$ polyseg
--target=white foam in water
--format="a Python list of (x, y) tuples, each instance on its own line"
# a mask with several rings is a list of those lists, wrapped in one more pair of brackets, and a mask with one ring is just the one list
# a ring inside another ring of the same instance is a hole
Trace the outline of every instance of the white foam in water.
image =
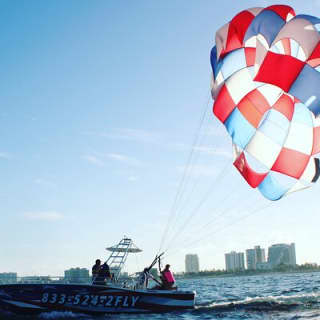
[(318, 301), (320, 297), (320, 293), (312, 292), (314, 293), (304, 294), (291, 295), (285, 296), (286, 295), (274, 296), (267, 296), (247, 297), (246, 299), (242, 300), (232, 301), (228, 301), (216, 303), (212, 303), (207, 307), (227, 306), (232, 304), (233, 305), (248, 304), (258, 302), (270, 302), (281, 304), (295, 304), (299, 303), (301, 304), (308, 301), (313, 300), (314, 300)]
[(44, 319), (49, 319), (47, 320), (54, 319), (64, 319), (69, 318), (67, 319), (73, 318), (78, 319), (83, 317), (87, 317), (85, 315), (77, 313), (74, 313), (70, 311), (53, 311), (49, 312), (40, 313), (39, 318)]

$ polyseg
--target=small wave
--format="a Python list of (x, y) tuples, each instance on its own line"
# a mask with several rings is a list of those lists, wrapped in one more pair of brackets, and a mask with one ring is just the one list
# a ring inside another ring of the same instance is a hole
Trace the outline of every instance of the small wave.
[(320, 318), (320, 314), (318, 310), (314, 311), (315, 310), (311, 311), (302, 312), (297, 315), (296, 315), (289, 319), (292, 320), (300, 320), (304, 319), (311, 320), (319, 320)]
[(204, 303), (196, 306), (196, 310), (199, 312), (207, 311), (210, 310), (219, 312), (224, 311), (234, 311), (238, 310), (253, 311), (262, 311), (266, 312), (271, 311), (291, 311), (297, 309), (301, 310), (305, 309), (309, 309), (312, 307), (320, 307), (320, 293), (313, 293), (311, 294), (281, 295), (282, 296), (253, 297), (247, 297), (246, 299), (235, 301), (224, 301), (216, 302), (218, 301)]
[(303, 289), (291, 289), (289, 290), (283, 290), (281, 293), (281, 295), (291, 294), (293, 293), (297, 293), (303, 291)]

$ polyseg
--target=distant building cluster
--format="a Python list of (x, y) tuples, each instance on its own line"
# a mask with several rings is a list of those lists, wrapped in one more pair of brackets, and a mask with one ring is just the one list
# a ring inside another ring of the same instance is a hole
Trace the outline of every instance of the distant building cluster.
[[(225, 265), (228, 272), (248, 270), (270, 270), (280, 265), (296, 266), (296, 258), (295, 244), (277, 244), (271, 245), (268, 249), (267, 260), (265, 250), (259, 246), (245, 250), (245, 253), (233, 251), (225, 254)], [(32, 276), (18, 277), (15, 272), (0, 273), (0, 284), (31, 283), (77, 283), (82, 284), (87, 283), (91, 283), (91, 277), (87, 268), (72, 268), (64, 271), (64, 277), (36, 276)], [(197, 254), (187, 254), (185, 257), (185, 273), (199, 273), (200, 269), (199, 264), (199, 258)], [(158, 276), (158, 270), (153, 267), (150, 271), (156, 279)], [(123, 272), (122, 277), (128, 277), (128, 274), (124, 273)]]
[[(265, 249), (261, 248), (260, 246), (256, 246), (252, 249), (246, 249), (246, 270), (269, 270), (280, 265), (295, 266), (296, 264), (296, 260), (295, 243), (290, 244), (274, 244), (268, 248), (268, 257), (266, 262)], [(240, 271), (245, 270), (245, 257), (243, 252), (237, 252), (233, 251), (225, 254), (225, 259), (226, 271)]]
[(17, 283), (17, 273), (10, 272), (8, 273), (0, 273), (0, 284), (12, 284)]
[(276, 244), (269, 247), (268, 252), (268, 263), (273, 267), (281, 264), (292, 265), (292, 266), (296, 265), (296, 258), (295, 245), (296, 244), (293, 243), (289, 244)]
[(85, 268), (72, 268), (68, 270), (65, 270), (64, 272), (64, 276), (65, 282), (70, 283), (89, 283), (91, 278), (90, 278), (89, 274), (89, 270)]
[(89, 275), (89, 270), (84, 268), (72, 268), (64, 271), (65, 277), (37, 276), (28, 276), (18, 277), (17, 273), (11, 272), (4, 273), (0, 273), (0, 284), (14, 284), (19, 283), (28, 284), (28, 283), (32, 284), (37, 283), (42, 284), (65, 283), (91, 283), (91, 278)]
[(19, 280), (20, 283), (29, 284), (39, 283), (40, 284), (46, 284), (51, 283), (52, 279), (51, 280), (50, 276), (23, 276), (25, 277), (21, 277)]
[(198, 273), (199, 271), (199, 259), (197, 254), (187, 254), (185, 257), (185, 272), (188, 273)]
[[(14, 284), (19, 283), (28, 284), (36, 284), (34, 283), (43, 284), (54, 284), (58, 283), (73, 284), (89, 284), (92, 282), (92, 278), (90, 274), (88, 269), (76, 267), (77, 268), (71, 268), (64, 271), (64, 276), (25, 276), (19, 277), (15, 272), (0, 273), (0, 284)], [(155, 278), (159, 277), (157, 268), (152, 268), (150, 272)], [(129, 278), (129, 274), (126, 272), (121, 273), (121, 278)]]
[(243, 270), (245, 269), (244, 258), (244, 254), (245, 253), (232, 251), (232, 252), (225, 254), (225, 258), (226, 268), (227, 271), (238, 271)]
[(246, 257), (247, 269), (250, 270), (255, 270), (260, 267), (259, 266), (259, 265), (266, 262), (265, 253), (265, 249), (264, 249), (259, 246), (256, 246), (252, 249), (247, 249), (246, 252)]

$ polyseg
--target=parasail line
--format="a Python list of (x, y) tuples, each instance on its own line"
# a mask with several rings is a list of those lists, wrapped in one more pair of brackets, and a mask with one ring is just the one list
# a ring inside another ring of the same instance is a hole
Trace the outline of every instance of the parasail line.
[[(262, 207), (255, 209), (248, 214), (231, 223), (226, 225), (219, 229), (213, 230), (209, 233), (199, 239), (189, 243), (190, 244), (184, 244), (183, 249), (186, 248), (189, 248), (200, 242), (205, 239), (211, 236), (213, 237), (218, 233), (242, 221), (256, 213), (260, 211), (262, 211), (274, 204), (274, 202), (269, 202), (265, 204)], [(168, 252), (166, 255), (167, 257), (176, 254), (180, 251), (183, 250), (180, 248), (173, 252), (168, 254)]]
[(183, 174), (179, 184), (177, 190), (168, 218), (166, 226), (161, 240), (160, 245), (158, 252), (159, 254), (160, 252), (167, 235), (170, 228), (170, 222), (172, 222), (175, 217), (176, 213), (176, 207), (178, 202), (181, 197), (181, 194), (182, 190), (187, 174), (189, 170), (190, 164), (194, 153), (195, 147), (199, 139), (199, 133), (203, 124), (204, 120), (206, 116), (208, 107), (210, 100), (210, 93), (207, 94), (208, 98), (197, 129), (196, 130), (193, 142), (187, 161), (187, 165), (185, 166)]
[[(230, 165), (230, 162), (227, 162), (227, 163), (216, 178), (212, 183), (209, 189), (204, 196), (199, 202), (197, 205), (191, 212), (187, 218), (184, 223), (177, 231), (173, 236), (169, 242), (170, 247), (171, 246), (173, 242), (177, 239), (189, 224), (194, 217), (199, 211), (208, 198), (212, 193), (215, 188), (216, 188), (218, 183), (222, 178), (226, 176), (225, 173)], [(165, 251), (169, 250), (169, 245), (166, 250)]]
[[(227, 212), (232, 210), (234, 207), (234, 205), (231, 205), (231, 207), (223, 209), (219, 210), (221, 209), (215, 208), (216, 209), (212, 212), (215, 214), (211, 220), (197, 229), (194, 233), (196, 233), (196, 234), (202, 231), (202, 229), (204, 229), (221, 218), (225, 217)], [(235, 195), (234, 194), (233, 192), (229, 192), (220, 202), (221, 203), (225, 203), (227, 199), (231, 197), (231, 195)], [(233, 197), (232, 201), (235, 202), (239, 196), (239, 193), (237, 196)], [(185, 244), (185, 241), (181, 241), (177, 246), (176, 244), (177, 248), (180, 244), (181, 242), (181, 245)], [(173, 247), (166, 249), (169, 251), (174, 247), (172, 246)], [(234, 186), (234, 190), (236, 187), (237, 186)]]

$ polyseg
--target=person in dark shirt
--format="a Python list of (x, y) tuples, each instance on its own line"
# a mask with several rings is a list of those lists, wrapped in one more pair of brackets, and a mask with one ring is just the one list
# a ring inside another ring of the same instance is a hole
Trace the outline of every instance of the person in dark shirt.
[(101, 260), (99, 259), (97, 259), (95, 265), (93, 265), (92, 270), (92, 281), (94, 282), (98, 275), (98, 273), (101, 267)]
[(93, 282), (93, 284), (98, 285), (106, 285), (106, 280), (107, 278), (111, 279), (110, 269), (106, 261), (105, 263), (101, 265), (98, 271), (98, 273), (96, 277)]

